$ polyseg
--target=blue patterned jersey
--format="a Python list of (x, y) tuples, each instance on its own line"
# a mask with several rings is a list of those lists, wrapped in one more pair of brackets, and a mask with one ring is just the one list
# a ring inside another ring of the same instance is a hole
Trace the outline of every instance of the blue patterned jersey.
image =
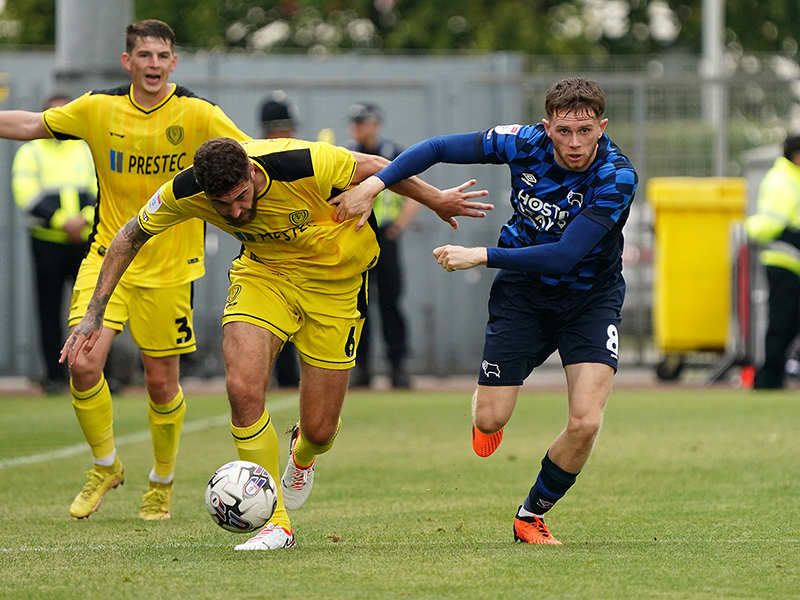
[(558, 242), (568, 224), (580, 213), (606, 228), (607, 232), (595, 247), (566, 274), (554, 275), (530, 273), (529, 276), (546, 284), (573, 289), (589, 289), (597, 283), (621, 272), (621, 257), (624, 242), (622, 232), (638, 182), (638, 178), (629, 160), (604, 133), (600, 139), (595, 159), (586, 171), (580, 172), (567, 171), (556, 164), (551, 141), (541, 123), (534, 125), (515, 125), (499, 126), (480, 133), (476, 139), (476, 151), (482, 162), (508, 165), (511, 170), (511, 203), (515, 212), (502, 229), (497, 246), (505, 248), (518, 248)]

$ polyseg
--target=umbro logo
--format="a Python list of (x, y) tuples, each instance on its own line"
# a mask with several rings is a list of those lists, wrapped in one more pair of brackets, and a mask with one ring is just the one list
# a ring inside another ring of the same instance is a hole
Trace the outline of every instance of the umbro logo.
[(538, 181), (534, 174), (527, 172), (523, 172), (525, 173), (522, 173), (521, 177), (527, 184), (532, 185), (536, 184)]
[(124, 134), (120, 134), (113, 132), (109, 132), (112, 137), (116, 137), (123, 138), (126, 136)]

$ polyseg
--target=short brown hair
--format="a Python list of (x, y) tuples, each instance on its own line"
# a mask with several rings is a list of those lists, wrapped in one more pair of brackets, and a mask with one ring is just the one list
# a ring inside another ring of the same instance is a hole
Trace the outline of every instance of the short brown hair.
[(577, 77), (563, 79), (551, 87), (546, 94), (545, 103), (545, 110), (549, 119), (560, 113), (591, 112), (598, 118), (602, 118), (605, 110), (606, 100), (604, 92), (596, 82), (584, 78)]
[(208, 196), (217, 198), (229, 192), (250, 176), (250, 160), (241, 144), (230, 138), (216, 138), (207, 141), (200, 146), (194, 156), (194, 172), (195, 178), (200, 187)]
[(161, 21), (153, 19), (146, 19), (130, 25), (126, 29), (126, 51), (129, 55), (133, 50), (136, 44), (137, 39), (146, 38), (153, 38), (165, 41), (173, 48), (175, 44), (175, 35), (173, 30), (165, 23)]

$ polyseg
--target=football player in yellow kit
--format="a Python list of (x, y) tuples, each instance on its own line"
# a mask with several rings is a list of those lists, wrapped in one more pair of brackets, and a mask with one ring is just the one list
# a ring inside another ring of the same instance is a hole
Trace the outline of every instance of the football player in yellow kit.
[[(89, 92), (62, 107), (38, 113), (17, 110), (0, 112), (0, 137), (21, 140), (53, 137), (57, 139), (84, 139), (90, 147), (98, 174), (99, 192), (90, 250), (81, 265), (74, 289), (69, 316), (70, 328), (75, 326), (86, 311), (105, 254), (117, 230), (137, 214), (145, 197), (190, 164), (197, 148), (207, 140), (221, 136), (248, 139), (218, 107), (168, 79), (177, 66), (174, 31), (163, 22), (148, 19), (129, 26), (126, 31), (126, 52), (121, 55), (122, 66), (130, 73), (132, 83), (114, 89)], [(139, 255), (110, 299), (100, 338), (90, 354), (83, 354), (70, 366), (71, 386), (76, 416), (92, 451), (94, 464), (86, 483), (69, 508), (70, 515), (81, 519), (96, 511), (106, 492), (124, 482), (124, 470), (114, 445), (111, 392), (102, 372), (114, 337), (128, 322), (131, 335), (142, 353), (149, 404), (149, 416), (155, 459), (138, 517), (149, 520), (169, 519), (173, 481), (180, 434), (186, 408), (179, 380), (179, 355), (195, 350), (192, 316), (192, 282), (203, 275), (203, 223), (195, 221), (179, 225), (157, 240)]]
[[(277, 508), (269, 523), (255, 536), (235, 549), (239, 550), (268, 550), (295, 546), (294, 535), (286, 509), (298, 509), (308, 497), (313, 481), (315, 457), (331, 449), (340, 427), (340, 415), (366, 309), (367, 273), (380, 255), (374, 218), (358, 230), (349, 223), (335, 223), (329, 200), (389, 164), (383, 157), (350, 152), (326, 143), (285, 139), (237, 142), (227, 137), (206, 142), (195, 154), (193, 165), (160, 188), (140, 212), (118, 232), (107, 253), (87, 313), (65, 343), (61, 360), (76, 361), (101, 340), (101, 325), (108, 300), (116, 285), (147, 240), (191, 220), (210, 222), (240, 240), (244, 245), (230, 272), (230, 289), (223, 316), (223, 352), (226, 368), (226, 383), (231, 409), (231, 429), (240, 459), (263, 465), (278, 482), (279, 460), (278, 437), (265, 406), (265, 396), (274, 359), (289, 337), (294, 342), (301, 360), (299, 423), (291, 435), (290, 457), (280, 482)], [(486, 191), (465, 192), (474, 180), (444, 192), (413, 178), (397, 183), (394, 190), (427, 206), (456, 228), (455, 216), (484, 216), (491, 205), (471, 201)]]

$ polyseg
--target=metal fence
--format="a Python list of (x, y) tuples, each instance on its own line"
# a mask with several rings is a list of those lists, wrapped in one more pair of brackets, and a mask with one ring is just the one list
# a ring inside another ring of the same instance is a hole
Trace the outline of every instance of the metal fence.
[[(625, 273), (629, 285), (622, 326), (624, 363), (653, 364), (659, 357), (653, 345), (650, 318), (652, 279), (652, 217), (645, 194), (647, 179), (658, 176), (711, 176), (721, 161), (728, 176), (746, 176), (743, 153), (749, 149), (779, 143), (798, 114), (798, 77), (789, 63), (765, 58), (743, 61), (721, 83), (702, 80), (699, 60), (691, 57), (630, 59), (598, 64), (560, 58), (525, 59), (516, 55), (410, 57), (349, 55), (328, 57), (182, 53), (173, 80), (218, 103), (247, 133), (258, 135), (257, 109), (271, 90), (283, 89), (298, 108), (301, 122), (299, 137), (312, 138), (323, 128), (332, 128), (339, 144), (348, 137), (344, 115), (352, 102), (371, 101), (382, 105), (388, 116), (384, 133), (406, 146), (432, 135), (484, 129), (500, 123), (537, 122), (543, 117), (544, 92), (558, 79), (578, 74), (598, 80), (608, 95), (608, 134), (630, 157), (642, 180), (626, 231)], [(463, 221), (459, 232), (452, 232), (432, 214), (422, 214), (403, 240), (405, 288), (404, 304), (410, 323), (412, 372), (438, 375), (474, 372), (480, 358), (491, 272), (478, 270), (445, 274), (432, 259), (429, 251), (439, 244), (492, 245), (508, 214), (508, 170), (494, 166), (436, 166), (424, 177), (436, 186), (452, 186), (473, 176), (489, 191), (497, 208), (484, 222)], [(10, 195), (9, 169), (17, 143), (0, 141), (0, 375), (35, 375), (40, 372), (26, 235)], [(219, 318), (227, 287), (226, 271), (238, 248), (238, 242), (211, 228), (208, 239), (207, 274), (197, 285), (195, 323), (199, 344), (198, 355), (210, 372), (221, 372)], [(51, 54), (0, 54), (0, 72), (5, 72), (9, 93), (0, 107), (37, 110), (43, 98), (54, 88), (54, 66)], [(709, 88), (712, 84), (723, 86), (727, 127), (721, 133), (709, 116)]]

